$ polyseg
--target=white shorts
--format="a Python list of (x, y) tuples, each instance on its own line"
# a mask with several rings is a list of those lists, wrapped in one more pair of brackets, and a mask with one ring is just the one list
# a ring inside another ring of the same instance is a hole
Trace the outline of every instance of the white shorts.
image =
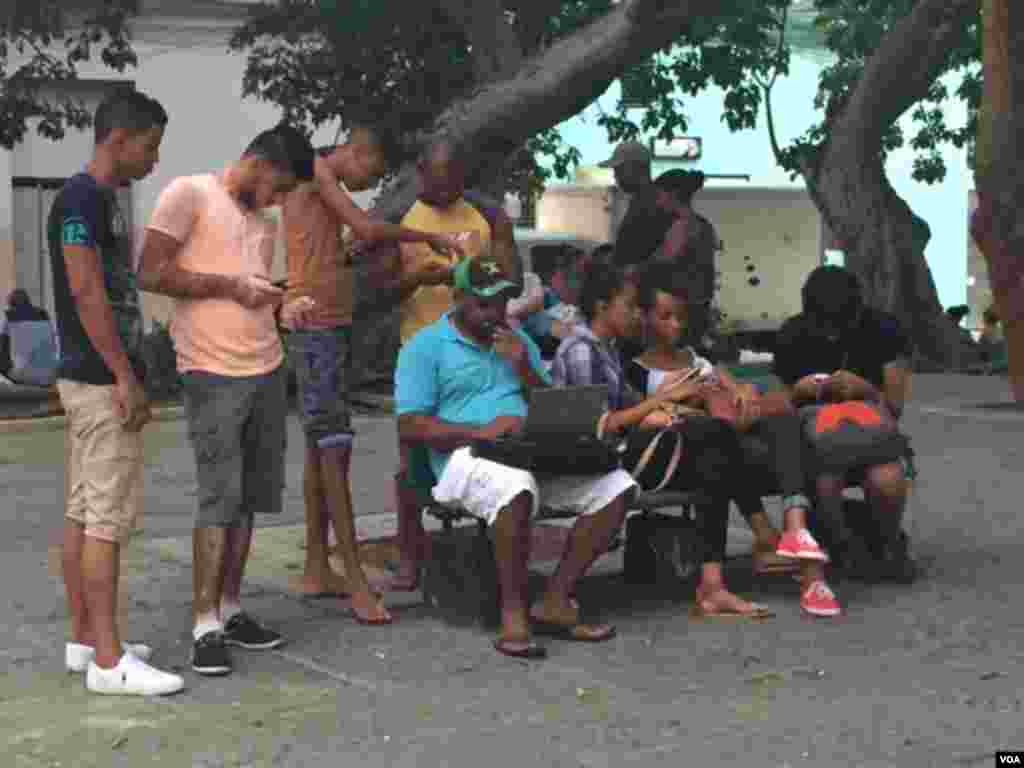
[(457, 450), (452, 454), (442, 475), (433, 490), (433, 497), (441, 504), (456, 504), (474, 516), (493, 524), (499, 511), (505, 507), (517, 496), (525, 491), (531, 494), (533, 499), (532, 515), (536, 516), (542, 499), (546, 507), (579, 515), (591, 515), (603, 509), (620, 496), (637, 487), (630, 474), (622, 469), (598, 476), (537, 476), (527, 471), (473, 456), (469, 447)]

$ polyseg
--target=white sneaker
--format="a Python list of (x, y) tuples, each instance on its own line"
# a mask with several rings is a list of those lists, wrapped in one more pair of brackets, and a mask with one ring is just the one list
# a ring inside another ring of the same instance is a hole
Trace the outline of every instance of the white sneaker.
[(130, 695), (155, 696), (173, 694), (184, 689), (184, 680), (180, 676), (160, 671), (127, 652), (113, 669), (101, 669), (93, 661), (89, 662), (86, 675), (86, 688), (93, 693), (111, 695)]
[[(78, 673), (85, 672), (89, 664), (95, 656), (95, 649), (91, 646), (76, 643), (68, 642), (65, 649), (65, 660), (67, 671), (71, 673)], [(124, 651), (143, 661), (147, 661), (152, 655), (152, 649), (144, 644), (137, 644), (123, 643)]]

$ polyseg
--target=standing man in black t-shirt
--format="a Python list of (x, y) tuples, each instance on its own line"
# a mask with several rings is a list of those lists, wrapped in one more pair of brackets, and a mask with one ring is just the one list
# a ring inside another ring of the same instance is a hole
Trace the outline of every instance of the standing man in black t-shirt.
[[(829, 375), (827, 384), (834, 400), (861, 400), (875, 403), (898, 420), (908, 395), (911, 375), (909, 360), (912, 353), (911, 342), (893, 316), (865, 306), (857, 276), (842, 267), (826, 266), (813, 270), (802, 290), (804, 312), (788, 320), (779, 332), (774, 357), (775, 373), (791, 391), (797, 405), (818, 402), (824, 384), (817, 377)], [(846, 478), (822, 474), (817, 477), (817, 500), (830, 520), (841, 521), (842, 493), (847, 484), (862, 484), (873, 513), (872, 523), (886, 550), (879, 566), (879, 573), (899, 581), (911, 581), (916, 571), (907, 551), (906, 537), (902, 534), (902, 519), (909, 489), (908, 466), (901, 461), (854, 469)]]
[(147, 646), (122, 644), (117, 621), (120, 546), (134, 529), (138, 514), (142, 474), (142, 427), (152, 418), (138, 362), (142, 328), (129, 233), (116, 200), (116, 189), (150, 174), (157, 161), (168, 116), (158, 102), (136, 91), (118, 91), (106, 99), (95, 112), (95, 151), (84, 171), (70, 178), (56, 198), (48, 219), (48, 240), (62, 357), (57, 386), (67, 417), (66, 509), (63, 536), (63, 572), (72, 624), (72, 641), (66, 645), (66, 667), (71, 671), (85, 671), (88, 691), (104, 694), (165, 695), (184, 688), (182, 677), (162, 672), (144, 662), (151, 652)]

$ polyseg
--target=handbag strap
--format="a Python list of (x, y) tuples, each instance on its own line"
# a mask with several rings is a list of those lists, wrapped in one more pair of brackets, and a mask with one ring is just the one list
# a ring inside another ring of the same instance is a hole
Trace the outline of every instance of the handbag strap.
[(650, 492), (655, 493), (660, 492), (670, 481), (679, 465), (682, 455), (682, 437), (674, 430), (660, 430), (645, 448), (636, 464), (631, 471), (633, 478), (638, 479), (653, 457), (654, 453), (662, 438), (666, 433), (671, 432), (675, 438), (675, 443), (672, 455), (661, 480)]

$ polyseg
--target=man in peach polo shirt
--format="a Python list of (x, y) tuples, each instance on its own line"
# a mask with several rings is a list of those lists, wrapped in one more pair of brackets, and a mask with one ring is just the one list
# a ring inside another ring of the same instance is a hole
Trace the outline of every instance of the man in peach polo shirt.
[(139, 278), (143, 290), (177, 298), (171, 329), (184, 382), (186, 414), (197, 466), (198, 510), (194, 534), (194, 642), (191, 666), (198, 674), (227, 675), (232, 667), (227, 645), (253, 649), (272, 649), (282, 642), (281, 636), (240, 609), (241, 582), (251, 543), (255, 513), (279, 513), (282, 501), (287, 407), (284, 355), (274, 314), (280, 309), (283, 322), (300, 322), (314, 300), (307, 297), (282, 306), (283, 291), (270, 282), (276, 227), (264, 211), (314, 175), (314, 151), (308, 140), (296, 129), (283, 125), (258, 135), (239, 160), (220, 173), (178, 178), (162, 193), (147, 230)]
[[(300, 413), (306, 439), (303, 491), (306, 510), (306, 564), (294, 588), (304, 594), (341, 597), (350, 594), (356, 621), (367, 624), (387, 624), (393, 620), (377, 593), (372, 590), (359, 561), (349, 481), (353, 435), (348, 407), (354, 302), (354, 278), (351, 260), (351, 242), (418, 242), (441, 254), (462, 249), (451, 235), (415, 230), (368, 218), (349, 195), (373, 187), (386, 169), (389, 140), (380, 128), (356, 124), (343, 145), (324, 150), (316, 162), (316, 179), (300, 186), (285, 198), (283, 209), (288, 268), (287, 301), (310, 296), (317, 304), (304, 324), (290, 329), (288, 348), (298, 385)], [(346, 576), (335, 573), (328, 560), (328, 529), (333, 523)]]

